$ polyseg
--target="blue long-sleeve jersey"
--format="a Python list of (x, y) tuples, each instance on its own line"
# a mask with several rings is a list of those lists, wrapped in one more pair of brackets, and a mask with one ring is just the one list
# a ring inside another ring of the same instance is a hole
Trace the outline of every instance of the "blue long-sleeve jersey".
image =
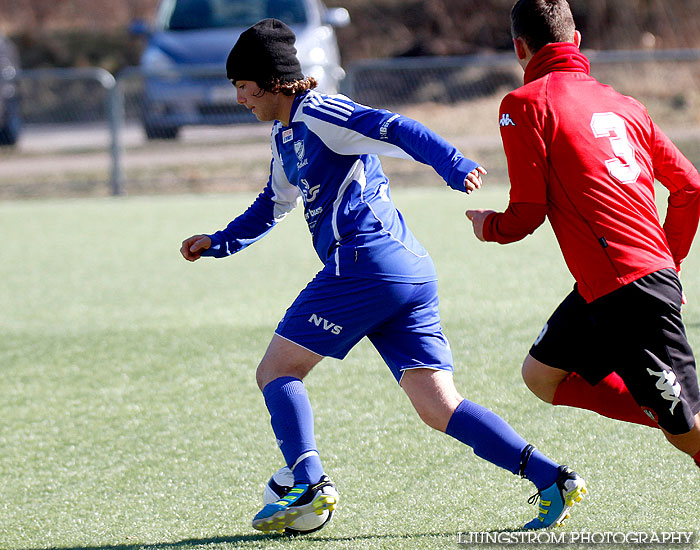
[(223, 230), (210, 235), (212, 245), (202, 255), (224, 257), (239, 251), (262, 237), (302, 201), (314, 247), (328, 274), (404, 282), (424, 282), (437, 279), (430, 256), (410, 231), (390, 198), (389, 182), (376, 155), (413, 159), (431, 166), (454, 189), (465, 191), (465, 178), (478, 164), (466, 158), (455, 148), (431, 130), (416, 121), (391, 112), (363, 106), (342, 95), (331, 96), (309, 91), (295, 98), (288, 127), (275, 121), (271, 135), (272, 160), (270, 177), (264, 190), (244, 213), (236, 218)]

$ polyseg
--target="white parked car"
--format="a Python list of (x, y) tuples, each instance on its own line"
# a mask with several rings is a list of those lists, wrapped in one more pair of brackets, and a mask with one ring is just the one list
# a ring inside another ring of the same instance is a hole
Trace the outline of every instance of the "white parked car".
[(334, 28), (349, 24), (349, 14), (344, 8), (328, 8), (318, 0), (161, 0), (154, 23), (150, 25), (142, 21), (132, 22), (131, 33), (147, 36), (147, 45), (141, 57), (141, 69), (144, 79), (142, 119), (145, 132), (149, 139), (174, 139), (183, 125), (224, 124), (256, 120), (245, 108), (237, 105), (235, 89), (226, 78), (225, 69), (226, 58), (241, 32), (260, 20), (269, 17), (280, 19), (289, 25), (297, 36), (296, 46), (304, 74), (316, 78), (319, 83), (319, 90), (328, 93), (336, 93), (340, 82), (345, 74), (342, 68)]

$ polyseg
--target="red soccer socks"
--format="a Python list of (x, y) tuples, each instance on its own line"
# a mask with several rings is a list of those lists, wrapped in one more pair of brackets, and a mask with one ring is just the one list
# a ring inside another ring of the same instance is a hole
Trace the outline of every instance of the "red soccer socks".
[(612, 373), (594, 386), (590, 384), (576, 373), (570, 373), (557, 387), (553, 400), (553, 405), (565, 405), (590, 410), (607, 417), (632, 423), (658, 428), (656, 422), (647, 416), (639, 406), (629, 392), (624, 382), (617, 373)]

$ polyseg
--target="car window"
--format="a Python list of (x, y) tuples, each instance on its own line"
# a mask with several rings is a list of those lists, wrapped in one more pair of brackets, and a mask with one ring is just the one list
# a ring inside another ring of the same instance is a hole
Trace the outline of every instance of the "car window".
[(164, 27), (170, 31), (214, 28), (239, 27), (249, 27), (263, 18), (272, 17), (282, 20), (289, 24), (302, 24), (306, 22), (306, 16), (304, 0), (168, 0), (164, 17)]

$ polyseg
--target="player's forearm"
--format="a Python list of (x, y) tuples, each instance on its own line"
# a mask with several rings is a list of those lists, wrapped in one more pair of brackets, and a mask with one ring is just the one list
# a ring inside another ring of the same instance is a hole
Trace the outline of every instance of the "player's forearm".
[(535, 231), (545, 221), (547, 210), (547, 206), (543, 204), (531, 203), (514, 203), (509, 205), (505, 212), (491, 214), (484, 220), (483, 233), (484, 240), (502, 244), (506, 244), (518, 241)]
[(461, 191), (466, 191), (465, 179), (469, 173), (478, 167), (478, 163), (465, 157), (459, 150), (438, 134), (421, 123), (409, 118), (401, 116), (391, 124), (388, 134), (390, 140), (416, 160), (432, 167), (446, 182), (451, 188)]
[(206, 251), (202, 252), (202, 256), (226, 257), (239, 251), (260, 239), (272, 229), (276, 223), (274, 212), (274, 203), (271, 199), (267, 190), (261, 193), (247, 210), (228, 224), (226, 228), (208, 236), (211, 240), (212, 244)]
[(688, 253), (697, 230), (700, 217), (700, 185), (690, 184), (685, 187), (669, 195), (666, 217), (663, 228), (677, 269), (680, 269), (680, 265)]

